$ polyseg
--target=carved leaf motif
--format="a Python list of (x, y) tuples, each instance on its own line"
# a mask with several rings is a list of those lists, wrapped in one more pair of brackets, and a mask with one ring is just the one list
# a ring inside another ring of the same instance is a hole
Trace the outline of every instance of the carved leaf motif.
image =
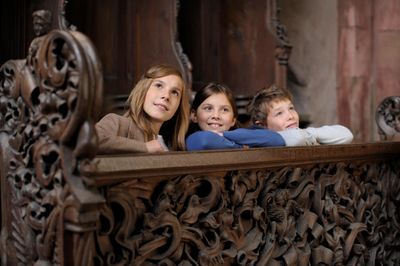
[[(384, 228), (390, 218), (387, 212), (382, 210), (387, 202), (387, 196), (379, 196), (384, 194), (393, 195), (393, 190), (384, 188), (390, 186), (398, 192), (400, 180), (394, 181), (391, 168), (382, 169), (376, 164), (331, 163), (299, 168), (286, 167), (272, 171), (268, 169), (238, 172), (229, 172), (224, 176), (185, 176), (153, 180), (135, 180), (130, 186), (119, 189), (111, 199), (120, 206), (125, 206), (121, 215), (121, 208), (110, 208), (114, 221), (107, 223), (107, 241), (98, 242), (98, 245), (114, 242), (114, 235), (125, 240), (119, 244), (126, 251), (107, 253), (102, 256), (105, 262), (111, 253), (115, 263), (134, 264), (159, 263), (164, 262), (168, 263), (198, 265), (212, 265), (231, 264), (250, 265), (254, 264), (269, 265), (285, 263), (289, 265), (305, 265), (321, 263), (343, 265), (376, 261), (386, 256), (395, 258), (399, 253), (382, 248), (389, 240), (384, 238)], [(121, 231), (122, 227), (135, 224), (130, 229)], [(386, 173), (390, 182), (386, 182), (382, 170)], [(129, 253), (132, 257), (121, 256)], [(134, 224), (130, 217), (135, 217)]]

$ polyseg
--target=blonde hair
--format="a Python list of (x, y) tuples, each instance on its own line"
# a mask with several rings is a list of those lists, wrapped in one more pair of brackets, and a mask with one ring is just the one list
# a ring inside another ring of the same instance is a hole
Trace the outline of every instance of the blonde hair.
[(263, 89), (256, 93), (250, 102), (247, 107), (247, 111), (250, 116), (253, 123), (256, 124), (262, 121), (264, 122), (266, 119), (272, 106), (273, 102), (284, 100), (289, 100), (293, 103), (293, 97), (291, 93), (287, 89), (279, 87), (273, 84), (267, 88), (263, 88)]
[(164, 122), (160, 130), (160, 133), (163, 137), (166, 143), (174, 150), (185, 150), (185, 136), (189, 123), (189, 98), (184, 79), (180, 71), (173, 67), (168, 65), (157, 65), (150, 68), (140, 79), (132, 90), (128, 99), (129, 105), (129, 110), (127, 114), (131, 117), (137, 126), (141, 129), (144, 134), (146, 141), (152, 140), (156, 134), (153, 130), (150, 119), (148, 115), (143, 108), (146, 95), (154, 79), (170, 75), (174, 75), (180, 78), (183, 86), (179, 107), (173, 117), (169, 121)]

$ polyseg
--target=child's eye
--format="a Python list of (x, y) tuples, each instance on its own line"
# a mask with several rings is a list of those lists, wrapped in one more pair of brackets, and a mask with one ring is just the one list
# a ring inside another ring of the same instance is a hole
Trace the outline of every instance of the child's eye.
[(172, 93), (174, 96), (179, 96), (180, 94), (181, 93), (177, 90), (173, 90)]
[(157, 88), (161, 88), (162, 86), (162, 84), (160, 83), (156, 83), (153, 85)]
[(207, 111), (211, 111), (212, 109), (212, 107), (210, 106), (204, 106), (204, 108), (203, 109)]
[(277, 116), (283, 115), (281, 114), (284, 112), (278, 112), (274, 115)]
[(223, 111), (226, 112), (230, 112), (230, 109), (228, 108), (223, 108)]

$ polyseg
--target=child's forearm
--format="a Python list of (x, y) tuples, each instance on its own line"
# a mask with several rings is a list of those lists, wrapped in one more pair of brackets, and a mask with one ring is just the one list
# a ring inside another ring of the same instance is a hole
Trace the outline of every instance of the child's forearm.
[(194, 133), (187, 137), (186, 142), (187, 150), (190, 151), (199, 150), (222, 149), (229, 149), (242, 148), (242, 146), (237, 144), (236, 143), (225, 138), (213, 132), (207, 131), (199, 131)]
[(254, 129), (241, 128), (230, 131), (224, 131), (224, 137), (236, 143), (241, 145), (245, 145), (249, 147), (266, 147), (281, 146), (285, 146), (285, 142), (283, 138), (277, 132), (265, 129)]
[(341, 125), (326, 125), (328, 126), (324, 126), (316, 128), (311, 127), (304, 129), (308, 132), (313, 135), (320, 144), (344, 144), (351, 143), (353, 139), (353, 135), (351, 131), (347, 128)]
[(317, 145), (319, 144), (316, 139), (314, 135), (310, 133), (303, 129), (295, 128), (291, 129), (289, 129), (282, 131), (278, 131), (278, 132), (283, 138), (286, 144), (286, 146), (302, 146)]
[(296, 129), (289, 129), (282, 131), (277, 132), (284, 138), (286, 146), (303, 146), (323, 144), (345, 144), (350, 143), (353, 139), (353, 135), (350, 130), (343, 126), (339, 125), (329, 125), (316, 128), (317, 127), (311, 127), (304, 129), (294, 128)]

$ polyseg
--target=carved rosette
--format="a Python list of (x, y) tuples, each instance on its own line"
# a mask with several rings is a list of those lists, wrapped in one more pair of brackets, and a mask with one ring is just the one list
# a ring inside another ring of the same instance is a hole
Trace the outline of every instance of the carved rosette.
[[(33, 41), (26, 62), (20, 70), (14, 72), (17, 77), (13, 83), (17, 84), (10, 93), (10, 75), (2, 74), (0, 81), (0, 103), (8, 103), (6, 107), (2, 104), (2, 130), (8, 134), (3, 136), (3, 141), (7, 143), (10, 151), (7, 157), (8, 171), (2, 173), (2, 186), (7, 186), (10, 190), (9, 210), (2, 209), (2, 214), (8, 217), (2, 221), (2, 235), (7, 237), (8, 263), (25, 264), (30, 261), (35, 261), (40, 264), (64, 264), (61, 258), (66, 258), (74, 261), (74, 265), (89, 265), (93, 262), (89, 256), (91, 251), (89, 238), (83, 239), (84, 243), (72, 243), (74, 232), (90, 234), (94, 229), (98, 215), (96, 209), (103, 199), (86, 179), (80, 175), (81, 168), (90, 165), (90, 161), (96, 153), (96, 137), (94, 129), (95, 113), (100, 103), (102, 92), (101, 69), (92, 45), (88, 39), (79, 32), (54, 31)], [(69, 250), (72, 245), (76, 247), (82, 245), (88, 246), (86, 250)], [(7, 73), (7, 66), (3, 66), (2, 73)], [(67, 254), (74, 255), (71, 259)]]
[(135, 180), (106, 190), (107, 206), (102, 210), (100, 227), (97, 233), (98, 260), (105, 265), (381, 265), (396, 265), (400, 263), (399, 214), (400, 185), (397, 167), (388, 165), (382, 168), (380, 164), (367, 163), (356, 165), (349, 163), (315, 165), (299, 168), (288, 167), (274, 170), (242, 171), (229, 172), (220, 176), (192, 175), (160, 180), (154, 179)]

